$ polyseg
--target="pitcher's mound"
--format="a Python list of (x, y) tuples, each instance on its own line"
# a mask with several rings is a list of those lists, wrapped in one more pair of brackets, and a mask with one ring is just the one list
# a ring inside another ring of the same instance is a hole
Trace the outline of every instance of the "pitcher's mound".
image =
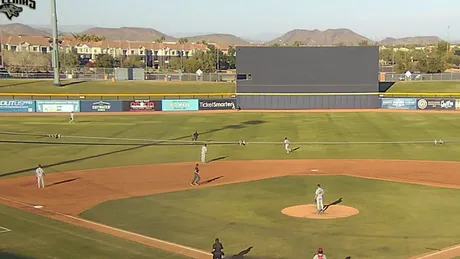
[(316, 204), (309, 204), (307, 205), (302, 205), (285, 208), (281, 212), (286, 215), (289, 216), (301, 218), (320, 219), (332, 219), (349, 217), (355, 215), (359, 214), (359, 210), (355, 208), (347, 206), (337, 205), (330, 206), (323, 214), (318, 214), (316, 208)]

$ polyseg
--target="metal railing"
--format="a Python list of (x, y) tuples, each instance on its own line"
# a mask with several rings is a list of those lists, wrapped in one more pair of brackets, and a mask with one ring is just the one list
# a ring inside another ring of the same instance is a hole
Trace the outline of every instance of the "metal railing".
[[(175, 81), (193, 81), (216, 82), (233, 82), (237, 79), (235, 74), (221, 73), (204, 73), (199, 76), (195, 73), (185, 73), (171, 72), (153, 73), (146, 71), (144, 80)], [(62, 79), (93, 80), (109, 80), (115, 77), (115, 68), (96, 68), (86, 69), (77, 68), (75, 69), (70, 69), (64, 72), (61, 72), (60, 77)], [(0, 78), (25, 79), (53, 79), (55, 75), (51, 72), (32, 72), (10, 73), (2, 72)]]
[(412, 74), (410, 78), (405, 78), (407, 77), (403, 74), (396, 74), (386, 73), (385, 75), (385, 79), (384, 81), (388, 82), (409, 81), (441, 81), (456, 80), (460, 80), (460, 73), (445, 73), (423, 74)]
[[(236, 82), (236, 75), (227, 73), (203, 73), (200, 77), (195, 73), (185, 73), (171, 72), (151, 73), (148, 71), (145, 72), (145, 80), (168, 81), (193, 81), (216, 82)], [(61, 73), (60, 77), (64, 79), (91, 80), (109, 80), (115, 77), (114, 68), (74, 68)], [(460, 73), (437, 73), (433, 74), (412, 74), (410, 81), (449, 81), (460, 80)], [(54, 76), (52, 72), (46, 72), (38, 73), (34, 72), (12, 73), (7, 74), (3, 72), (4, 73), (0, 73), (0, 78), (27, 79), (53, 79)], [(390, 73), (380, 73), (378, 77), (380, 81), (390, 82), (409, 81), (405, 76), (404, 74)], [(288, 73), (285, 77), (289, 77)]]
[(148, 100), (181, 99), (229, 99), (235, 97), (235, 93), (197, 93), (183, 94), (149, 93), (141, 94), (143, 93), (119, 93), (107, 94), (103, 93), (87, 94), (64, 94), (42, 93), (0, 93), (0, 99), (7, 100)]

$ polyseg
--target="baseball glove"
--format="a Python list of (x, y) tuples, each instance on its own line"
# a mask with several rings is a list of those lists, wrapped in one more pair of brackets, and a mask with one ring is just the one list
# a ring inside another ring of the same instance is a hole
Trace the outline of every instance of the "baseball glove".
[(315, 204), (317, 201), (317, 199), (314, 199)]

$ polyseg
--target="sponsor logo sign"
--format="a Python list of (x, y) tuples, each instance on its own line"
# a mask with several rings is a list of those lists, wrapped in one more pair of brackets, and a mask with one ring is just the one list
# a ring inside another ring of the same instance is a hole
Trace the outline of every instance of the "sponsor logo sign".
[(36, 111), (39, 112), (61, 112), (65, 113), (76, 112), (80, 112), (80, 101), (74, 100), (37, 100), (36, 103)]
[(386, 109), (404, 109), (413, 110), (417, 109), (417, 99), (413, 98), (384, 98), (382, 99), (381, 100), (381, 108)]
[(162, 100), (162, 111), (198, 111), (199, 109), (199, 100), (197, 99), (184, 99), (182, 100)]
[(0, 112), (8, 112), (12, 113), (27, 112), (35, 112), (35, 101), (29, 100), (0, 100)]
[(456, 108), (456, 102), (455, 100), (437, 99), (419, 99), (417, 102), (417, 108), (421, 110), (455, 110)]
[(455, 102), (456, 110), (460, 110), (460, 99), (457, 99)]
[(154, 101), (146, 100), (134, 100), (136, 101), (131, 101), (129, 104), (129, 110), (132, 111), (155, 111), (155, 106), (156, 106)]
[(199, 109), (202, 110), (224, 110), (235, 109), (235, 100), (228, 99), (230, 100), (200, 100), (199, 103)]
[(0, 8), (0, 12), (4, 13), (6, 17), (10, 20), (12, 20), (14, 16), (15, 17), (19, 17), (22, 12), (23, 12), (24, 8), (29, 8), (33, 10), (36, 10), (36, 1), (34, 0), (2, 0), (1, 3)]
[(80, 111), (83, 112), (118, 112), (123, 111), (122, 106), (122, 101), (106, 101), (100, 100), (102, 101), (81, 101), (80, 106)]

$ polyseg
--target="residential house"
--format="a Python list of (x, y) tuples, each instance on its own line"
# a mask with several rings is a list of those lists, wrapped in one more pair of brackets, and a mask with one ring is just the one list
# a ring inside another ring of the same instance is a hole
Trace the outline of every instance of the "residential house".
[[(181, 57), (185, 59), (190, 57), (199, 50), (203, 51), (207, 51), (207, 46), (202, 44), (188, 43), (184, 44), (172, 43), (141, 42), (137, 41), (113, 41), (87, 42), (77, 41), (73, 36), (63, 36), (60, 38), (61, 42), (60, 49), (66, 51), (74, 51), (78, 56), (82, 65), (86, 65), (90, 61), (95, 61), (98, 54), (108, 54), (117, 57), (139, 56), (141, 60), (145, 63), (147, 67), (151, 67), (158, 68), (167, 65), (173, 57)], [(49, 53), (52, 49), (49, 37), (37, 36), (24, 36), (19, 35), (15, 36), (2, 37), (1, 43), (2, 49), (10, 51), (23, 51)]]

